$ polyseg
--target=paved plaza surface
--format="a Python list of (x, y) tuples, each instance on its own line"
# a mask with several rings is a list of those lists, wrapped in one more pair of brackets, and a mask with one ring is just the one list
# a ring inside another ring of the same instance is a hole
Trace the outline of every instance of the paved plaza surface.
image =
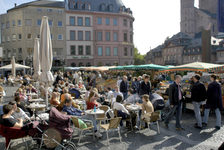
[[(163, 123), (164, 122), (160, 122), (160, 127), (161, 133), (157, 135), (156, 125), (151, 125), (151, 130), (147, 129), (139, 131), (132, 131), (123, 130), (121, 131), (122, 137), (122, 143), (120, 143), (117, 132), (113, 131), (109, 132), (110, 142), (110, 146), (107, 146), (106, 134), (101, 130), (102, 135), (103, 135), (102, 139), (92, 140), (94, 139), (90, 136), (83, 137), (79, 146), (78, 147), (79, 150), (105, 150), (109, 149), (114, 150), (144, 150), (155, 149), (170, 150), (174, 149), (181, 150), (187, 149), (202, 150), (212, 150), (210, 149), (216, 150), (221, 144), (224, 140), (224, 126), (218, 131), (214, 129), (215, 123), (215, 115), (211, 113), (210, 117), (208, 127), (202, 130), (195, 129), (193, 126), (195, 122), (194, 112), (188, 111), (183, 114), (182, 119), (182, 123), (185, 130), (183, 131), (175, 131), (175, 120), (171, 121), (169, 129), (166, 129)], [(7, 96), (3, 101), (6, 102), (12, 99), (12, 92), (13, 94), (18, 87), (5, 87)], [(14, 143), (12, 149), (21, 150), (25, 149), (25, 144), (21, 143), (20, 145), (21, 140), (16, 140), (16, 143)], [(4, 138), (0, 137), (0, 150), (4, 150)], [(75, 134), (73, 142), (77, 145), (77, 137)], [(29, 149), (32, 149), (31, 142), (28, 142), (29, 146)]]

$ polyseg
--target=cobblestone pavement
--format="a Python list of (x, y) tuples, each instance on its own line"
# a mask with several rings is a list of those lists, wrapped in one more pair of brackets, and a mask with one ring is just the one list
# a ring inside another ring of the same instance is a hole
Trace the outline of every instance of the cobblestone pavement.
[[(151, 125), (151, 130), (147, 129), (139, 131), (127, 132), (129, 131), (121, 131), (122, 137), (122, 143), (120, 143), (117, 132), (113, 131), (109, 133), (110, 141), (110, 146), (107, 146), (106, 138), (106, 134), (101, 130), (103, 135), (102, 139), (96, 140), (94, 141), (91, 136), (87, 136), (82, 138), (81, 143), (78, 147), (79, 150), (105, 150), (109, 149), (113, 150), (145, 150), (154, 149), (171, 150), (175, 149), (180, 150), (188, 149), (199, 150), (206, 150), (217, 149), (221, 144), (224, 140), (224, 129), (223, 127), (218, 131), (214, 129), (215, 123), (215, 118), (214, 114), (211, 114), (208, 126), (206, 129), (200, 130), (193, 128), (193, 124), (195, 123), (195, 120), (193, 112), (187, 112), (183, 114), (182, 121), (183, 126), (185, 130), (183, 131), (175, 131), (174, 119), (171, 123), (169, 129), (166, 129), (163, 123), (161, 121), (160, 126), (161, 134), (157, 134), (156, 129), (157, 129), (155, 125)], [(10, 95), (16, 90), (16, 87), (8, 87), (4, 89), (6, 89), (8, 98), (7, 96), (4, 100), (5, 103), (11, 99)], [(11, 149), (21, 150), (25, 149), (24, 142), (20, 144), (15, 144)], [(4, 149), (4, 138), (0, 137), (0, 150)], [(75, 136), (73, 141), (77, 144), (77, 136)], [(20, 140), (15, 141), (20, 143)], [(32, 149), (31, 147), (28, 149)]]

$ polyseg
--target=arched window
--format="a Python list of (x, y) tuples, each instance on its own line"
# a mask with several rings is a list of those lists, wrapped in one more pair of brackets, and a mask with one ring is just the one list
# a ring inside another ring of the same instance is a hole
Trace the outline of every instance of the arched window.
[(106, 7), (105, 4), (101, 4), (100, 7), (100, 11), (105, 11)]
[(84, 2), (82, 5), (82, 10), (85, 10), (86, 8), (86, 4)]
[(111, 3), (108, 7), (108, 11), (112, 12), (113, 10), (113, 5)]
[(76, 65), (73, 61), (73, 63), (71, 63), (71, 67), (76, 67)]
[(91, 63), (89, 62), (85, 65), (88, 67), (92, 66), (91, 65)]
[(82, 62), (80, 62), (79, 64), (79, 68), (80, 67), (84, 66)]

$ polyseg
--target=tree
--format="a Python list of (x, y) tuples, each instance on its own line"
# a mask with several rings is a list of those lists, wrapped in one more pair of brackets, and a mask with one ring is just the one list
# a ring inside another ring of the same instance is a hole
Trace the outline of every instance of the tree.
[(135, 49), (134, 47), (134, 65), (140, 65), (145, 64), (145, 55), (141, 55), (136, 47)]

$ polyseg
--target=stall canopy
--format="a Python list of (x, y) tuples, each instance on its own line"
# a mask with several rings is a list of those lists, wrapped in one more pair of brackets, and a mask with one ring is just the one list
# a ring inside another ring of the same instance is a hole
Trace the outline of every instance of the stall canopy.
[[(15, 63), (15, 69), (30, 69), (30, 67), (28, 66), (23, 65)], [(11, 70), (12, 68), (12, 64), (11, 64), (4, 66), (0, 67), (0, 69)]]
[(224, 65), (222, 65), (218, 67), (215, 67), (207, 69), (207, 72), (216, 72), (216, 73), (220, 72), (224, 72)]
[(191, 63), (178, 66), (170, 67), (168, 68), (170, 69), (165, 69), (161, 71), (163, 72), (167, 72), (171, 71), (169, 72), (176, 71), (206, 71), (211, 68), (219, 67), (222, 65), (208, 63), (200, 62), (193, 62), (195, 63)]
[(73, 70), (71, 71), (76, 70), (80, 70), (80, 67), (66, 67), (63, 69), (68, 70)]
[(122, 66), (118, 66), (114, 68), (109, 69), (111, 70), (155, 70), (168, 69), (168, 68), (167, 66), (163, 66), (152, 64), (147, 64), (145, 65), (136, 65)]
[(114, 66), (104, 66), (100, 67), (81, 67), (81, 70), (90, 71), (107, 71), (112, 68), (116, 67)]

